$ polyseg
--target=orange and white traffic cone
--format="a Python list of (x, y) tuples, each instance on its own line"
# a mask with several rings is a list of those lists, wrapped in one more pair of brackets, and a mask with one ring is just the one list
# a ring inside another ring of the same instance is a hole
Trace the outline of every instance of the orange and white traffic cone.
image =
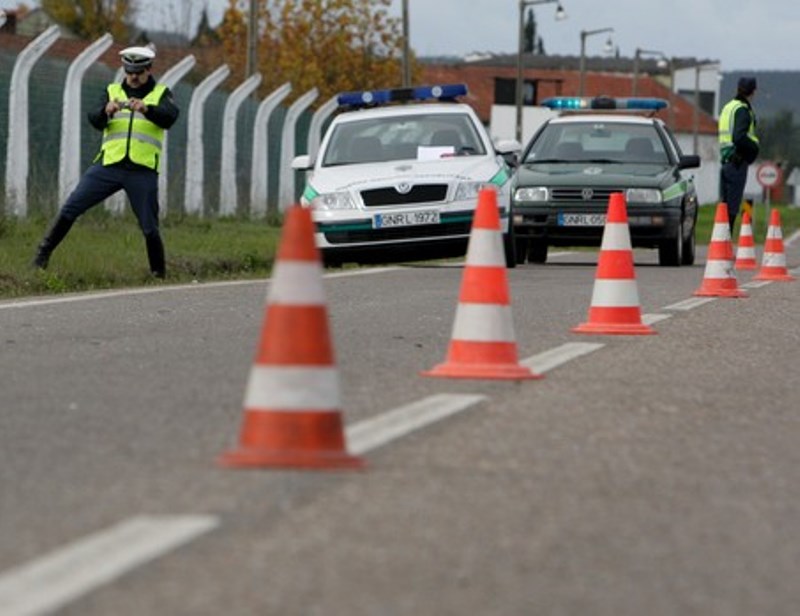
[(319, 252), (314, 243), (314, 226), (310, 210), (294, 205), (287, 212), (267, 301), (260, 341), (249, 377), (244, 402), (244, 418), (238, 447), (218, 458), (221, 465), (229, 467), (272, 467), (306, 469), (357, 469), (363, 467), (363, 460), (347, 453), (341, 415), (339, 377), (335, 366), (322, 281), (322, 266)]
[(540, 378), (542, 377), (519, 363), (511, 312), (510, 299), (496, 191), (492, 189), (484, 189), (480, 191), (471, 231), (451, 342), (445, 362), (420, 374), (431, 377), (518, 380)]
[(771, 212), (767, 235), (764, 247), (762, 261), (762, 265), (754, 280), (786, 281), (792, 281), (796, 278), (788, 273), (784, 249), (780, 215), (780, 211), (773, 208)]
[(750, 212), (746, 211), (742, 215), (742, 221), (740, 227), (739, 240), (734, 264), (734, 268), (738, 270), (753, 270), (757, 268), (757, 263)]
[(609, 200), (592, 298), (587, 322), (572, 328), (573, 332), (585, 334), (641, 335), (656, 334), (655, 330), (642, 323), (638, 292), (633, 261), (633, 256), (625, 197), (623, 193), (612, 193)]
[(747, 293), (739, 289), (734, 269), (734, 259), (727, 207), (726, 203), (718, 203), (716, 211), (711, 240), (708, 246), (705, 272), (701, 286), (694, 292), (694, 296), (719, 297), (731, 297), (736, 298), (747, 297)]

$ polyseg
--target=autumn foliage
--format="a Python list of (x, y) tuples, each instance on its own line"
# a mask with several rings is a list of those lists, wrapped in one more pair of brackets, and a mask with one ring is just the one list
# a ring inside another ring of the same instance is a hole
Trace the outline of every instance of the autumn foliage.
[(111, 33), (115, 40), (127, 40), (129, 28), (134, 15), (135, 0), (75, 0), (71, 1), (57, 0), (41, 0), (41, 5), (44, 10), (52, 19), (80, 37), (89, 40), (97, 38), (107, 33)]
[[(392, 0), (258, 0), (258, 32), (257, 67), (262, 76), (262, 91), (266, 93), (287, 82), (292, 83), (294, 95), (298, 96), (315, 86), (320, 92), (319, 100), (324, 101), (337, 92), (371, 88), (400, 86), (402, 78), (402, 31), (400, 20), (387, 14)], [(225, 62), (230, 66), (235, 79), (240, 81), (244, 77), (248, 51), (248, 16), (249, 0), (230, 0), (219, 31)]]

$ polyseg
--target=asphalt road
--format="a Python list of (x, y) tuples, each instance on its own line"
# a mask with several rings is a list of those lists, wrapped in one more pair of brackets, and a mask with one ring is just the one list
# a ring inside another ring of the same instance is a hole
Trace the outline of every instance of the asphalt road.
[[(508, 272), (519, 357), (544, 373), (543, 380), (512, 382), (430, 379), (418, 375), (445, 359), (463, 270), (452, 266), (417, 266), (326, 276), (324, 283), (342, 393), (342, 416), (350, 430), (414, 402), (450, 394), (469, 401), (462, 410), (418, 430), (362, 449), (368, 467), (360, 473), (220, 469), (215, 458), (237, 443), (244, 391), (260, 331), (267, 282), (133, 290), (125, 293), (0, 303), (0, 614), (57, 612), (72, 615), (450, 615), (796, 615), (800, 603), (800, 407), (798, 395), (800, 281), (748, 287), (752, 272), (737, 276), (750, 298), (688, 302), (703, 278), (704, 266), (661, 269), (647, 251), (636, 253), (636, 275), (642, 310), (658, 334), (651, 336), (580, 336), (569, 329), (587, 319), (597, 256), (589, 251), (558, 256), (545, 266), (526, 265)], [(800, 240), (786, 243), (789, 268), (800, 265)], [(546, 363), (552, 350), (568, 351), (561, 362)]]

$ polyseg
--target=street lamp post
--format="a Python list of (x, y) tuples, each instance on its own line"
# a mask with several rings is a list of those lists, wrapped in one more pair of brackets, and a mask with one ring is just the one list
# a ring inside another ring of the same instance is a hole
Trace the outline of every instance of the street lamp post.
[(579, 81), (579, 96), (584, 96), (585, 67), (586, 61), (586, 54), (585, 50), (586, 44), (586, 39), (590, 36), (606, 32), (613, 32), (614, 28), (608, 27), (599, 29), (586, 31), (582, 30), (580, 33), (581, 46), (580, 57), (580, 67), (579, 72), (580, 76)]
[(526, 7), (542, 4), (557, 3), (556, 15), (556, 19), (559, 20), (566, 18), (566, 14), (559, 0), (519, 0), (518, 39), (517, 67), (516, 84), (516, 113), (515, 134), (517, 141), (522, 142), (522, 122), (523, 84), (523, 72), (524, 34), (524, 11)]
[(403, 87), (409, 87), (411, 79), (409, 44), (409, 23), (408, 0), (403, 0), (402, 5), (403, 42), (403, 68), (402, 83)]
[(670, 128), (674, 128), (674, 108), (672, 102), (674, 91), (675, 80), (674, 73), (674, 61), (661, 51), (649, 50), (636, 48), (635, 52), (632, 87), (632, 96), (636, 98), (638, 90), (638, 79), (640, 59), (643, 55), (650, 55), (659, 58), (659, 65), (668, 67), (669, 77), (669, 124)]

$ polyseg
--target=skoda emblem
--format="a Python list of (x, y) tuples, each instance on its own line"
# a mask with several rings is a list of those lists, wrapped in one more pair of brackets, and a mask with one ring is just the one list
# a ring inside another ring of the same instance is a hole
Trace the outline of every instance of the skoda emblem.
[(589, 188), (584, 188), (581, 193), (582, 197), (583, 200), (588, 201), (592, 200), (594, 193), (593, 189)]
[(400, 182), (402, 183), (397, 184), (395, 188), (396, 188), (397, 192), (401, 194), (407, 194), (411, 191), (412, 187), (413, 186), (409, 183), (405, 182)]

